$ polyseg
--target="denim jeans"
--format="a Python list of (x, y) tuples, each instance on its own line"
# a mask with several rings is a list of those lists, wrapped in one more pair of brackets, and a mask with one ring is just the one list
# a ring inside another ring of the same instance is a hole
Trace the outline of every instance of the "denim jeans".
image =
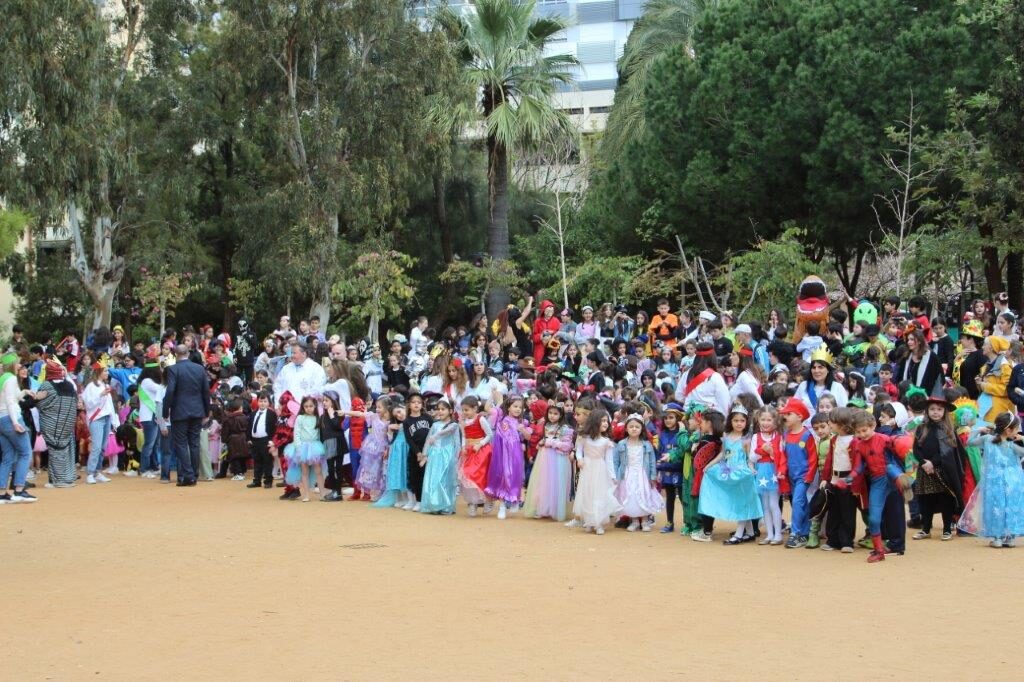
[(799, 536), (808, 536), (810, 527), (809, 506), (808, 492), (810, 488), (801, 475), (798, 479), (793, 481), (791, 500), (792, 508), (791, 525), (793, 530), (793, 534)]
[(142, 422), (144, 440), (144, 444), (140, 456), (140, 472), (144, 473), (160, 469), (162, 459), (163, 438), (158, 423), (154, 420)]
[[(17, 432), (10, 416), (2, 416), (0, 420), (0, 461), (0, 490), (6, 489), (13, 469), (14, 478), (13, 485), (14, 489), (24, 489), (28, 470), (32, 459), (30, 435), (27, 428), (22, 434)], [(16, 418), (18, 424), (25, 426), (19, 414)]]
[(89, 423), (90, 437), (90, 450), (87, 462), (87, 474), (94, 475), (100, 470), (105, 449), (111, 429), (111, 420), (109, 415), (94, 420)]

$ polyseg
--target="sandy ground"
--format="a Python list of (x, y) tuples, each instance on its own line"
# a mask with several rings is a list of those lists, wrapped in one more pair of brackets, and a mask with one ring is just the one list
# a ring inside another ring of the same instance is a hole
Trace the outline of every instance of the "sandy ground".
[(231, 680), (240, 679), (536, 679), (627, 678), (776, 679), (933, 677), (937, 679), (1020, 679), (1021, 588), (1024, 549), (993, 550), (974, 539), (914, 542), (906, 556), (868, 566), (864, 549), (854, 555), (719, 543), (731, 527), (718, 528), (714, 544), (697, 544), (684, 537), (613, 531), (601, 538), (546, 521), (432, 516), (371, 508), (365, 503), (280, 502), (278, 490), (247, 490), (242, 483), (223, 480), (184, 489), (119, 476), (111, 484), (38, 491), (38, 504), (0, 507), (4, 618), (0, 619), (1, 679)]

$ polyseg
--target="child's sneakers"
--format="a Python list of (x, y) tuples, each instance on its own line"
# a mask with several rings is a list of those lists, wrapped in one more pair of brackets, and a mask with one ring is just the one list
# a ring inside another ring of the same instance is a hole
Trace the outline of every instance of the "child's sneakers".
[(582, 527), (582, 523), (578, 519), (574, 518), (564, 524), (565, 527), (569, 528), (573, 528)]
[(477, 517), (477, 505), (473, 504), (467, 505), (467, 510), (468, 516), (473, 517)]
[(244, 476), (240, 474), (237, 474), (233, 476), (231, 480), (234, 481), (240, 481), (245, 480)]
[(597, 535), (604, 535), (605, 531), (603, 527), (599, 526), (594, 529), (594, 533)]
[(706, 533), (701, 530), (693, 531), (690, 536), (691, 540), (699, 542), (711, 542), (713, 536), (709, 533)]
[(497, 519), (502, 520), (506, 520), (506, 506), (504, 502), (500, 502), (497, 515)]
[(786, 543), (785, 548), (802, 548), (806, 546), (808, 542), (808, 536), (801, 536), (793, 534)]
[(641, 525), (641, 532), (651, 532), (653, 526), (653, 522), (649, 520), (644, 520)]
[(493, 510), (493, 503), (489, 501), (483, 505), (482, 514), (486, 515), (490, 514)]
[(640, 521), (637, 519), (633, 519), (629, 525), (626, 529), (629, 532), (633, 532), (637, 531), (640, 527)]
[(672, 524), (666, 524), (659, 532), (665, 534), (674, 532), (674, 525)]

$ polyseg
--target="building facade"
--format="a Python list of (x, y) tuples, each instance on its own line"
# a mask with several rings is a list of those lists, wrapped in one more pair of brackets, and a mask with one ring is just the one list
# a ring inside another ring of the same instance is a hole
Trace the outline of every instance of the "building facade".
[[(576, 74), (577, 82), (573, 88), (559, 92), (556, 103), (559, 108), (573, 116), (584, 135), (603, 131), (613, 102), (618, 79), (617, 62), (622, 55), (627, 39), (635, 21), (642, 13), (646, 0), (537, 0), (536, 11), (538, 16), (560, 17), (570, 26), (547, 47), (550, 54), (573, 54), (580, 63)], [(456, 11), (473, 11), (473, 2), (469, 0), (448, 0), (447, 5)], [(421, 16), (425, 16), (429, 9), (445, 3), (441, 0), (424, 0), (415, 11)]]

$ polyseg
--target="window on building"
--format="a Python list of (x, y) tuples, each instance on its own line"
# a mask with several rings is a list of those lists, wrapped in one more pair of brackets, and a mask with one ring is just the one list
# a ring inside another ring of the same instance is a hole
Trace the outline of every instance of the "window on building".
[(589, 112), (592, 114), (606, 114), (611, 112), (611, 106), (593, 106), (595, 107), (590, 107)]
[(584, 109), (581, 107), (575, 107), (571, 108), (560, 109), (561, 112), (570, 115), (581, 115), (584, 113)]

